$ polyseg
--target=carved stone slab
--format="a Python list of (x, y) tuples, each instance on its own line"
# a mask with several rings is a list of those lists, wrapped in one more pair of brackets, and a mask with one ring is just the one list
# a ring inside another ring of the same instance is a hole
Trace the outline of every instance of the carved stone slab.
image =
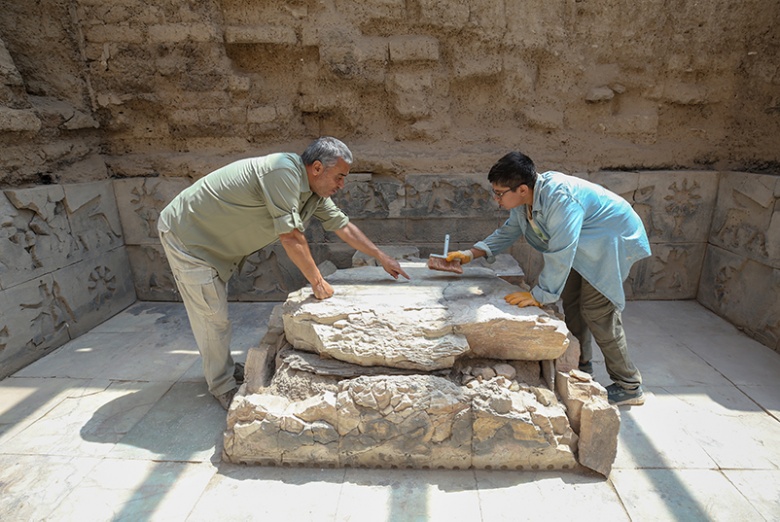
[(569, 343), (565, 323), (536, 308), (519, 308), (505, 303), (504, 296), (520, 289), (500, 279), (489, 269), (464, 267), (463, 276), (453, 276), (425, 268), (423, 263), (402, 263), (412, 281), (390, 279), (381, 267), (364, 267), (339, 271), (327, 278), (336, 291), (332, 298), (320, 301), (314, 298), (309, 287), (291, 293), (283, 308), (284, 327), (288, 341), (296, 348), (364, 366), (378, 365), (429, 371), (453, 366), (455, 359), (465, 355), (498, 359), (531, 360), (554, 359), (564, 353)]
[(323, 391), (304, 400), (295, 401), (278, 395), (266, 394), (237, 395), (229, 413), (223, 454), (229, 461), (281, 465), (437, 468), (569, 469), (577, 466), (575, 455), (577, 439), (569, 424), (563, 407), (549, 390), (547, 394), (534, 388), (510, 389), (507, 380), (501, 378), (469, 387), (459, 386), (444, 378), (430, 375), (363, 376), (340, 381), (336, 389)]

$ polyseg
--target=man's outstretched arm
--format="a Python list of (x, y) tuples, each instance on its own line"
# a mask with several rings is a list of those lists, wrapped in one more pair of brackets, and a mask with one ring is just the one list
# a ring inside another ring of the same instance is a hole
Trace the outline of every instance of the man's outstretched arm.
[(400, 266), (399, 262), (383, 252), (354, 224), (349, 223), (344, 227), (335, 231), (335, 232), (345, 243), (359, 251), (376, 259), (382, 266), (386, 272), (396, 279), (401, 275), (407, 279), (411, 279)]
[(293, 229), (290, 233), (279, 234), (279, 239), (287, 254), (311, 285), (316, 299), (325, 299), (331, 297), (334, 291), (330, 284), (323, 278), (312, 256), (306, 239), (303, 233), (297, 229)]

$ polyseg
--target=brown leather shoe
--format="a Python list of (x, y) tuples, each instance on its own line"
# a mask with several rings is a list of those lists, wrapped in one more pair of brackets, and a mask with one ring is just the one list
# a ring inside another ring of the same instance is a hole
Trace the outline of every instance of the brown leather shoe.
[(214, 396), (220, 404), (226, 411), (229, 410), (230, 405), (234, 397), (238, 390), (238, 387), (234, 387), (234, 388), (220, 395), (216, 395)]

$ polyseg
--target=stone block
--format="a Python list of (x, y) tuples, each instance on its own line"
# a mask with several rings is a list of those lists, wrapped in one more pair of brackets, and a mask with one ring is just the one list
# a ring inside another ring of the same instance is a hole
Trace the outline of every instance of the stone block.
[(398, 217), (404, 201), (404, 184), (395, 178), (369, 175), (357, 179), (351, 174), (349, 181), (343, 189), (333, 196), (333, 201), (351, 218), (377, 218)]
[(434, 80), (431, 72), (425, 71), (418, 72), (398, 72), (388, 77), (386, 87), (392, 98), (396, 110), (401, 117), (415, 119), (424, 118), (430, 115), (434, 96)]
[(5, 132), (22, 132), (37, 133), (42, 127), (41, 121), (34, 111), (30, 109), (17, 109), (6, 107), (0, 107), (0, 131)]
[(284, 322), (287, 339), (296, 348), (364, 366), (376, 365), (429, 371), (453, 366), (455, 360), (462, 356), (517, 360), (541, 360), (558, 358), (568, 347), (568, 333), (563, 322), (536, 308), (519, 308), (506, 304), (502, 297), (518, 288), (496, 277), (492, 270), (465, 267), (463, 275), (456, 278), (449, 274), (429, 270), (421, 263), (402, 263), (412, 280), (392, 280), (379, 266), (339, 271), (328, 278), (335, 291), (333, 298), (322, 301), (311, 300), (308, 287), (290, 294), (284, 306)]
[(76, 239), (72, 234), (65, 203), (65, 193), (60, 185), (52, 185), (25, 189), (7, 189), (0, 196), (0, 218), (2, 222), (0, 229), (0, 288), (8, 288), (30, 280), (68, 265), (81, 258), (83, 253)]
[(605, 388), (592, 379), (590, 375), (575, 369), (568, 372), (558, 372), (555, 379), (556, 385), (556, 390), (567, 409), (568, 418), (575, 433), (581, 434), (581, 416), (583, 407), (595, 397), (607, 401), (607, 393)]
[(253, 25), (249, 26), (231, 26), (225, 27), (224, 36), (226, 44), (263, 44), (286, 45), (293, 45), (297, 44), (297, 36), (294, 28), (289, 26), (275, 25)]
[(159, 237), (157, 231), (157, 223), (160, 213), (172, 199), (192, 183), (188, 178), (153, 178), (146, 177), (114, 180), (113, 186), (126, 245), (159, 245)]
[(116, 201), (111, 180), (91, 183), (69, 184), (62, 185), (65, 197), (64, 202), (72, 235), (76, 240), (82, 252), (81, 258), (92, 258), (114, 250), (124, 244), (121, 224)]
[(780, 268), (774, 268), (756, 261), (750, 258), (713, 245), (708, 245), (705, 256), (697, 300), (702, 304), (728, 320), (747, 334), (773, 349), (780, 343), (780, 301), (777, 297), (780, 293)]
[(384, 19), (396, 19), (401, 18), (407, 13), (406, 0), (366, 0), (359, 2), (355, 2), (352, 0), (335, 0), (336, 10), (346, 17), (358, 20)]
[(470, 11), (469, 4), (463, 3), (455, 3), (445, 0), (422, 0), (419, 2), (420, 14), (420, 19), (427, 24), (443, 27), (455, 27), (459, 29), (468, 24)]
[(632, 268), (626, 286), (626, 298), (653, 299), (695, 299), (698, 289), (703, 261), (707, 243), (653, 243), (651, 247), (652, 255), (638, 262)]
[(128, 245), (126, 250), (130, 264), (134, 287), (138, 299), (146, 301), (182, 301), (177, 291), (175, 282), (162, 246), (158, 245)]
[(308, 283), (305, 278), (289, 258), (281, 245), (275, 244), (266, 247), (250, 255), (245, 261), (239, 273), (234, 274), (229, 283), (229, 299), (239, 301), (283, 301), (289, 293), (298, 290)]
[(144, 27), (134, 27), (124, 24), (106, 24), (100, 23), (83, 28), (84, 37), (86, 42), (95, 43), (118, 43), (141, 44), (144, 40)]
[(414, 240), (409, 235), (409, 224), (407, 220), (401, 219), (375, 218), (366, 219), (359, 218), (350, 220), (358, 227), (375, 243), (390, 244), (404, 244)]
[(171, 23), (169, 24), (151, 24), (147, 26), (148, 36), (150, 42), (157, 44), (168, 43), (191, 42), (214, 42), (218, 40), (218, 34), (215, 25), (207, 23), (189, 23), (183, 24)]
[(33, 280), (17, 285), (10, 289), (0, 291), (0, 379), (6, 377), (50, 352), (70, 339), (67, 325), (76, 320), (75, 314), (63, 297), (59, 285), (50, 274), (45, 274)]
[(777, 232), (780, 227), (780, 182), (777, 176), (730, 172), (721, 174), (721, 178), (716, 208), (712, 220), (712, 225), (709, 239), (711, 244), (719, 246), (730, 251), (776, 268), (780, 268), (780, 236)]
[[(247, 382), (240, 388), (228, 413), (223, 458), (232, 462), (341, 467), (456, 469), (470, 468), (547, 470), (576, 468), (579, 438), (568, 417), (576, 406), (577, 419), (593, 436), (585, 453), (588, 464), (598, 470), (610, 467), (615, 455), (608, 452), (610, 442), (616, 448), (617, 430), (609, 442), (597, 437), (610, 431), (605, 427), (591, 426), (607, 418), (594, 397), (605, 403), (606, 391), (577, 369), (562, 375), (558, 388), (569, 403), (560, 404), (554, 391), (543, 384), (538, 360), (509, 360), (496, 353), (481, 357), (458, 358), (453, 365), (430, 368), (422, 359), (435, 360), (437, 348), (407, 346), (405, 357), (421, 365), (386, 364), (397, 351), (395, 341), (415, 337), (418, 345), (460, 331), (474, 347), (490, 342), (487, 337), (474, 340), (464, 328), (436, 324), (437, 315), (447, 314), (475, 321), (490, 316), (497, 303), (479, 306), (485, 295), (496, 294), (479, 277), (506, 284), (487, 269), (471, 268), (460, 278), (447, 277), (433, 307), (427, 307), (415, 280), (424, 288), (437, 286), (423, 263), (405, 263), (404, 268), (413, 276), (410, 282), (382, 284), (379, 267), (365, 267), (339, 271), (328, 278), (336, 291), (331, 299), (320, 301), (291, 294), (283, 306), (274, 309), (265, 338), (247, 357)], [(357, 347), (350, 359), (331, 352), (306, 350), (328, 335), (329, 328), (338, 347)], [(507, 345), (519, 335), (497, 323), (489, 335)], [(375, 304), (370, 310), (359, 304), (369, 288)], [(407, 311), (423, 326), (410, 334), (408, 326), (415, 320), (405, 315)], [(352, 326), (360, 320), (371, 326), (363, 331)], [(319, 309), (318, 304), (339, 301), (330, 309)], [(533, 335), (546, 337), (537, 324)], [(390, 291), (395, 285), (400, 289), (396, 296)]]
[(593, 397), (583, 405), (581, 412), (578, 453), (578, 457), (580, 464), (596, 471), (608, 478), (617, 453), (618, 436), (621, 418), (620, 413), (616, 407), (612, 406), (602, 397)]
[(398, 62), (421, 61), (439, 61), (439, 43), (437, 39), (429, 36), (405, 35), (401, 36), (394, 36), (389, 38), (389, 51), (390, 61), (394, 63)]
[(129, 262), (124, 248), (121, 247), (94, 258), (88, 258), (68, 266), (53, 273), (54, 298), (72, 316), (68, 323), (69, 336), (73, 338), (83, 334), (132, 304), (136, 299)]
[(491, 186), (483, 174), (411, 174), (406, 176), (406, 203), (401, 212), (402, 217), (423, 217), (427, 218), (445, 216), (464, 218), (491, 215), (497, 215), (497, 210), (492, 200)]
[(718, 184), (718, 178), (715, 173), (707, 171), (686, 171), (682, 172), (661, 171), (657, 172), (599, 172), (591, 174), (590, 181), (600, 184), (631, 202), (634, 209), (643, 221), (651, 243), (706, 243), (714, 208)]

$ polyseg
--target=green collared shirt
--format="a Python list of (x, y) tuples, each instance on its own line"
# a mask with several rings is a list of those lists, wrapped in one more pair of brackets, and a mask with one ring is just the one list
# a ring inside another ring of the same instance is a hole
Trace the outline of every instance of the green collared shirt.
[(303, 232), (307, 221), (313, 217), (321, 221), (327, 231), (342, 229), (350, 220), (329, 198), (322, 198), (311, 191), (303, 162), (298, 154), (279, 153), (266, 156), (239, 160), (208, 174), (180, 193), (160, 214), (159, 228), (164, 232), (170, 231), (186, 246), (190, 254), (211, 264), (217, 271), (222, 280), (227, 281), (248, 255), (278, 240), (279, 235), (297, 229)]

